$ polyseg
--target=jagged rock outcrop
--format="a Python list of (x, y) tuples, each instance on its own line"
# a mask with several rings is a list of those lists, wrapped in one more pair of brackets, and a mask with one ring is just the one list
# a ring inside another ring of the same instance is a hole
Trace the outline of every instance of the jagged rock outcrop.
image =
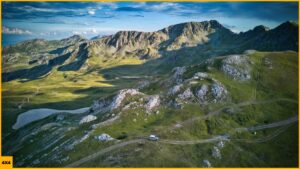
[(208, 98), (207, 97), (209, 90), (209, 89), (208, 85), (204, 84), (203, 84), (199, 90), (197, 92), (197, 96), (198, 98), (202, 103), (207, 102)]
[(83, 124), (86, 123), (93, 121), (97, 119), (97, 117), (93, 115), (86, 115), (88, 116), (84, 116), (80, 121), (79, 124)]
[(222, 101), (226, 99), (228, 91), (225, 88), (222, 84), (218, 82), (214, 82), (211, 87), (212, 95), (214, 96), (213, 101), (214, 102)]
[(171, 81), (177, 84), (178, 84), (182, 83), (183, 79), (182, 80), (182, 76), (186, 71), (186, 67), (175, 67), (172, 71), (173, 74), (171, 78)]
[(131, 96), (138, 95), (138, 94), (142, 95), (144, 94), (140, 92), (136, 89), (125, 89), (118, 91), (118, 93), (110, 99), (108, 98), (103, 98), (96, 101), (95, 100), (93, 104), (91, 107), (92, 112), (97, 113), (103, 112), (112, 111), (116, 109), (120, 108), (121, 105), (123, 101), (127, 96)]
[(167, 95), (174, 95), (178, 93), (181, 89), (183, 86), (182, 84), (177, 84), (179, 85), (176, 85), (170, 88)]
[(193, 93), (190, 88), (187, 88), (184, 92), (178, 95), (178, 98), (181, 100), (186, 101), (192, 99), (194, 97)]
[(234, 79), (243, 81), (248, 80), (251, 78), (251, 73), (250, 62), (248, 59), (246, 55), (230, 55), (232, 56), (227, 56), (222, 62), (221, 70), (225, 73), (230, 76)]
[(125, 90), (120, 90), (116, 96), (114, 97), (112, 102), (110, 106), (110, 109), (111, 111), (115, 109), (119, 108), (122, 102), (125, 98), (128, 95), (133, 96), (139, 94), (143, 94), (141, 93), (136, 89), (123, 89)]
[(149, 112), (156, 108), (160, 106), (160, 102), (161, 102), (159, 95), (154, 95), (147, 98), (147, 103), (145, 107), (147, 112)]

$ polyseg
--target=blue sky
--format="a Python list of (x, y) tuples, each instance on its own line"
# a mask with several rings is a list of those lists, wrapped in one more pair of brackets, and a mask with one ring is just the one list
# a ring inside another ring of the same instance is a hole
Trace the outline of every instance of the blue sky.
[(298, 21), (298, 3), (294, 2), (197, 2), (180, 2), (176, 3), (164, 2), (115, 2), (111, 3), (97, 2), (88, 2), (84, 3), (78, 2), (36, 2), (32, 3), (24, 2), (2, 2), (2, 25), (3, 45), (12, 44), (22, 40), (35, 38), (56, 39), (61, 39), (76, 34), (80, 34), (88, 38), (98, 35), (105, 35), (114, 33), (121, 30), (155, 31), (173, 24), (192, 21), (217, 20), (226, 27), (236, 32), (246, 31), (258, 25), (263, 25), (272, 28), (288, 20)]

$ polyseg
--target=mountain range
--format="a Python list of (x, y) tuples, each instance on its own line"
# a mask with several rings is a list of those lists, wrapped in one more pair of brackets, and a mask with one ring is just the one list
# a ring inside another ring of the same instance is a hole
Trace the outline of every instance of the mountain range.
[[(8, 81), (20, 78), (36, 78), (44, 75), (51, 71), (53, 66), (58, 66), (58, 70), (63, 71), (76, 71), (96, 63), (88, 63), (93, 58), (106, 58), (105, 60), (112, 60), (116, 58), (133, 57), (142, 60), (152, 60), (158, 58), (174, 57), (171, 59), (177, 59), (181, 57), (208, 57), (231, 53), (240, 53), (246, 50), (251, 49), (263, 51), (278, 51), (289, 50), (298, 51), (298, 24), (289, 21), (284, 23), (273, 29), (269, 29), (261, 25), (249, 31), (238, 33), (234, 33), (214, 20), (200, 22), (190, 22), (173, 25), (163, 29), (153, 32), (124, 31), (120, 31), (115, 34), (89, 40), (77, 35), (61, 40), (48, 41), (41, 39), (35, 39), (19, 43), (13, 46), (3, 48), (4, 68), (3, 80)], [(20, 53), (25, 53), (25, 55), (30, 55), (26, 60), (30, 63), (40, 63), (38, 64), (31, 64), (32, 68), (17, 70), (7, 68), (16, 60)]]

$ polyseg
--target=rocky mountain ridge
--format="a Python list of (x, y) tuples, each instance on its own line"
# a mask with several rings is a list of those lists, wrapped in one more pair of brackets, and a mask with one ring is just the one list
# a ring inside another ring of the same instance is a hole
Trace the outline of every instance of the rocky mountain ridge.
[[(163, 29), (153, 32), (124, 31), (120, 31), (115, 34), (92, 40), (88, 40), (78, 35), (73, 36), (59, 41), (49, 41), (38, 39), (23, 42), (13, 46), (3, 48), (3, 55), (4, 61), (3, 66), (7, 73), (3, 74), (4, 81), (7, 81), (19, 78), (28, 78), (15, 74), (36, 74), (28, 69), (16, 73), (8, 67), (15, 64), (15, 60), (23, 55), (31, 63), (40, 63), (33, 65), (47, 67), (47, 70), (52, 70), (54, 66), (58, 66), (58, 71), (76, 71), (84, 68), (88, 68), (91, 64), (102, 64), (97, 61), (93, 63), (88, 62), (92, 59), (96, 60), (114, 60), (117, 58), (135, 58), (143, 60), (152, 60), (158, 58), (162, 58), (160, 62), (166, 62), (165, 58), (174, 60), (187, 57), (199, 60), (204, 56), (209, 57), (226, 54), (241, 53), (249, 49), (253, 49), (263, 51), (271, 51), (298, 50), (298, 25), (289, 21), (284, 23), (273, 29), (269, 29), (261, 25), (251, 30), (237, 34), (224, 27), (218, 21), (212, 20), (211, 21), (195, 22), (190, 22), (173, 25)], [(45, 62), (41, 63), (40, 60), (45, 60)]]

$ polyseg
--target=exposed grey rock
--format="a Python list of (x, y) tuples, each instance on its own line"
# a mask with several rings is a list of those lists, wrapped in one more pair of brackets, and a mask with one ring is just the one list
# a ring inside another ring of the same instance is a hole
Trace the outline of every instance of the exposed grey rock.
[(216, 146), (214, 146), (212, 150), (212, 156), (217, 159), (221, 159), (222, 157), (221, 158), (221, 153), (218, 147)]
[(198, 72), (194, 74), (193, 79), (201, 79), (201, 80), (205, 78), (208, 78), (209, 77), (207, 73), (203, 72)]
[(222, 139), (219, 143), (218, 141), (217, 147), (221, 149), (224, 148), (225, 144), (225, 143)]
[(83, 124), (86, 123), (93, 121), (97, 119), (97, 117), (93, 115), (86, 115), (88, 116), (84, 116), (80, 121), (79, 124)]
[(112, 102), (110, 106), (110, 110), (113, 110), (119, 108), (123, 100), (125, 99), (126, 95), (130, 95), (131, 96), (139, 94), (142, 94), (136, 89), (123, 89), (125, 90), (120, 90), (116, 96), (114, 97)]
[(225, 73), (230, 76), (234, 79), (243, 81), (248, 80), (251, 78), (250, 71), (250, 65), (249, 67), (250, 62), (248, 61), (247, 56), (243, 55), (233, 55), (229, 56), (222, 61), (222, 65), (221, 70)]
[(180, 109), (181, 107), (181, 106), (176, 100), (172, 100), (168, 102), (168, 106), (172, 107), (176, 109)]
[(153, 109), (158, 107), (159, 106), (161, 101), (160, 102), (160, 97), (157, 95), (153, 95), (155, 96), (150, 96), (148, 99), (146, 106), (145, 105), (146, 111), (150, 112), (149, 111), (153, 110)]
[(100, 100), (95, 100), (91, 107), (91, 110), (95, 113), (101, 112), (105, 112), (109, 110), (109, 108), (111, 101), (104, 99), (98, 99)]
[(173, 74), (172, 79), (176, 84), (178, 84), (182, 83), (183, 79), (182, 81), (182, 76), (186, 71), (186, 67), (176, 67), (172, 70)]
[(190, 88), (189, 88), (185, 90), (182, 94), (178, 95), (178, 98), (182, 100), (187, 100), (193, 98), (194, 96)]
[(94, 138), (99, 141), (104, 141), (102, 142), (106, 141), (110, 141), (115, 139), (113, 138), (109, 135), (105, 133), (102, 134), (98, 136), (95, 136)]
[(207, 100), (207, 95), (209, 91), (209, 89), (208, 85), (204, 84), (203, 84), (199, 90), (197, 91), (197, 95), (198, 99), (202, 102), (206, 102)]
[(184, 86), (181, 84), (177, 84), (179, 85), (176, 85), (169, 89), (168, 94), (169, 95), (174, 95), (180, 91), (180, 89)]
[(224, 86), (222, 84), (218, 83), (214, 82), (216, 83), (213, 83), (211, 89), (212, 95), (213, 95), (215, 99), (214, 98), (214, 102), (221, 101), (225, 99), (226, 99), (227, 93), (228, 93)]
[(95, 101), (94, 102), (91, 109), (95, 113), (111, 111), (116, 109), (120, 107), (123, 101), (126, 97), (126, 96), (130, 95), (131, 96), (139, 94), (144, 94), (135, 89), (122, 89), (124, 90), (120, 90), (112, 99), (102, 99)]
[(210, 160), (203, 160), (203, 167), (207, 168), (211, 168), (212, 166), (210, 162), (208, 161)]

